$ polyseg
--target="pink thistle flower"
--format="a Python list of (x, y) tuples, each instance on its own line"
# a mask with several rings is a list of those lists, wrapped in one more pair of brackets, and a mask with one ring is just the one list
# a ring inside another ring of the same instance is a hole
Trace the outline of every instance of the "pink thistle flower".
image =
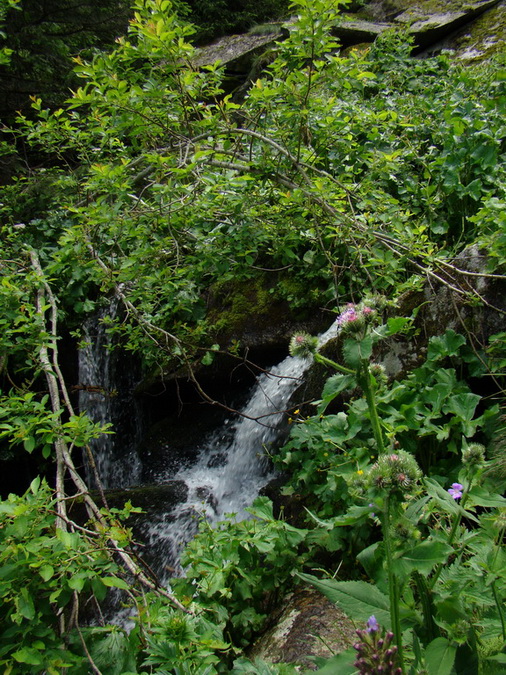
[(355, 304), (349, 303), (346, 308), (338, 317), (337, 321), (339, 326), (342, 326), (347, 323), (354, 321), (358, 318), (358, 313), (357, 315)]

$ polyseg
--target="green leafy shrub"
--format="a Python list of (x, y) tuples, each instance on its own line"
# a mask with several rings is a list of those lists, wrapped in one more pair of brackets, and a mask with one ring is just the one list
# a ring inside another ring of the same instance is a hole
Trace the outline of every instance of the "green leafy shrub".
[(198, 604), (207, 608), (218, 623), (223, 624), (235, 643), (240, 646), (246, 646), (253, 635), (261, 629), (269, 612), (273, 608), (283, 592), (290, 585), (293, 572), (300, 567), (305, 556), (301, 548), (307, 533), (273, 517), (272, 502), (260, 496), (248, 510), (255, 518), (238, 522), (224, 521), (214, 528), (203, 522), (197, 535), (189, 544), (182, 557), (182, 563), (186, 568), (186, 578), (172, 580), (180, 597), (194, 598)]

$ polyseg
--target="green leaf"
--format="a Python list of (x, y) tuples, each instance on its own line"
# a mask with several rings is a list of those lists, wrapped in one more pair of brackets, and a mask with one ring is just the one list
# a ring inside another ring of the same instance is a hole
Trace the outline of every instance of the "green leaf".
[(339, 605), (341, 609), (356, 621), (366, 623), (370, 616), (374, 615), (380, 624), (390, 629), (389, 599), (376, 586), (362, 581), (347, 581), (339, 582), (332, 579), (320, 580), (310, 574), (296, 573), (300, 578), (315, 587), (332, 602)]
[(487, 490), (479, 486), (475, 486), (468, 492), (468, 503), (487, 508), (502, 508), (506, 506), (506, 499), (497, 493), (490, 494)]
[(16, 651), (12, 653), (12, 657), (19, 663), (24, 663), (37, 666), (42, 664), (43, 662), (40, 654), (37, 650), (26, 647), (22, 647), (21, 649)]
[(47, 582), (49, 579), (53, 577), (54, 573), (54, 569), (51, 565), (47, 564), (45, 564), (40, 567), (39, 572), (39, 573), (43, 580)]
[(101, 580), (104, 585), (108, 587), (112, 587), (127, 590), (130, 588), (129, 584), (121, 578), (112, 576), (108, 577), (101, 577)]
[(404, 553), (400, 558), (396, 559), (394, 563), (396, 570), (409, 574), (414, 571), (417, 571), (424, 576), (428, 576), (436, 564), (445, 562), (449, 555), (453, 552), (453, 548), (444, 542), (426, 541), (416, 546), (409, 551)]
[(266, 496), (262, 496), (255, 499), (252, 506), (245, 510), (261, 520), (272, 521), (274, 520), (273, 507), (272, 501)]
[(476, 408), (481, 398), (480, 396), (472, 393), (461, 393), (449, 398), (443, 408), (443, 412), (448, 413), (455, 414), (461, 419), (467, 422), (471, 421), (474, 416)]
[(20, 595), (18, 597), (16, 601), (17, 608), (20, 615), (29, 620), (32, 620), (35, 616), (35, 609), (34, 605), (33, 600), (27, 588), (26, 587), (21, 589)]
[(343, 346), (343, 357), (348, 366), (355, 369), (359, 367), (364, 360), (369, 360), (372, 354), (373, 342), (373, 338), (371, 335), (367, 335), (362, 339), (358, 341), (353, 339), (346, 339)]
[(34, 437), (30, 436), (25, 439), (23, 443), (24, 447), (24, 448), (28, 453), (32, 453), (36, 445), (36, 441)]
[(37, 476), (30, 484), (30, 488), (31, 492), (35, 495), (37, 495), (40, 486), (41, 480), (40, 476)]
[(427, 670), (430, 675), (450, 675), (452, 671), (455, 659), (456, 651), (456, 647), (451, 644), (446, 638), (438, 637), (431, 642), (427, 647), (425, 651), (425, 657)]
[(405, 327), (411, 324), (412, 322), (411, 318), (401, 317), (392, 317), (387, 320), (387, 335), (392, 336), (401, 332), (405, 329)]
[(354, 375), (337, 374), (328, 378), (324, 386), (322, 394), (322, 401), (317, 412), (322, 413), (333, 400), (343, 391), (350, 389), (354, 386), (356, 381)]
[(317, 675), (351, 675), (357, 672), (353, 664), (356, 657), (357, 653), (354, 649), (349, 649), (330, 658), (329, 658), (323, 666), (316, 671), (310, 671)]
[(68, 585), (71, 589), (79, 592), (83, 590), (86, 580), (87, 579), (81, 576), (72, 576), (68, 581)]
[(460, 347), (465, 344), (466, 341), (464, 337), (449, 328), (443, 336), (432, 337), (429, 341), (427, 356), (428, 361), (436, 360), (451, 356), (458, 354)]

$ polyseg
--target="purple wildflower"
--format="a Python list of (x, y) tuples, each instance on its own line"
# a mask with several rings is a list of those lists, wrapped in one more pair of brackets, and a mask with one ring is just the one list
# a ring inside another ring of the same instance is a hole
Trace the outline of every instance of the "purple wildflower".
[(459, 483), (453, 483), (451, 487), (447, 490), (449, 494), (453, 497), (454, 500), (457, 500), (461, 498), (463, 493), (463, 487), (464, 486)]
[(367, 624), (367, 629), (366, 629), (369, 633), (378, 631), (380, 627), (378, 622), (375, 616), (371, 615), (368, 620), (366, 626)]

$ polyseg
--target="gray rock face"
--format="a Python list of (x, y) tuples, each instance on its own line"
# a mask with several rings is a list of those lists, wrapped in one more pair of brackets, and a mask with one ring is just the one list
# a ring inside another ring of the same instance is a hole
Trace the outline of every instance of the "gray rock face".
[(251, 34), (226, 36), (221, 38), (209, 45), (199, 49), (193, 60), (193, 64), (197, 67), (214, 64), (218, 60), (224, 65), (238, 71), (248, 71), (252, 64), (254, 58), (274, 44), (281, 35), (280, 30), (266, 35), (249, 35)]
[[(456, 0), (374, 0), (361, 10), (361, 15), (372, 17), (372, 22), (348, 13), (333, 27), (332, 33), (339, 41), (343, 48), (374, 41), (378, 35), (395, 26), (405, 26), (413, 37), (417, 51), (432, 49), (454, 49), (457, 58), (473, 60), (488, 53), (504, 42), (506, 31), (506, 0), (487, 0), (466, 4)], [(272, 23), (272, 32), (226, 36), (198, 50), (192, 62), (198, 68), (220, 61), (226, 68), (227, 76), (252, 79), (250, 73), (258, 57), (286, 37), (293, 19), (289, 19), (284, 25)], [(473, 31), (474, 21), (497, 6), (496, 19), (479, 22), (485, 27), (482, 33), (477, 28)], [(240, 79), (236, 84), (241, 85)]]
[(316, 590), (311, 588), (299, 588), (286, 600), (274, 627), (267, 631), (254, 645), (249, 656), (253, 658), (260, 658), (271, 663), (284, 662), (303, 666), (310, 669), (316, 669), (314, 664), (308, 657), (317, 656), (329, 659), (333, 654), (347, 650), (357, 640), (354, 625), (346, 615)]

